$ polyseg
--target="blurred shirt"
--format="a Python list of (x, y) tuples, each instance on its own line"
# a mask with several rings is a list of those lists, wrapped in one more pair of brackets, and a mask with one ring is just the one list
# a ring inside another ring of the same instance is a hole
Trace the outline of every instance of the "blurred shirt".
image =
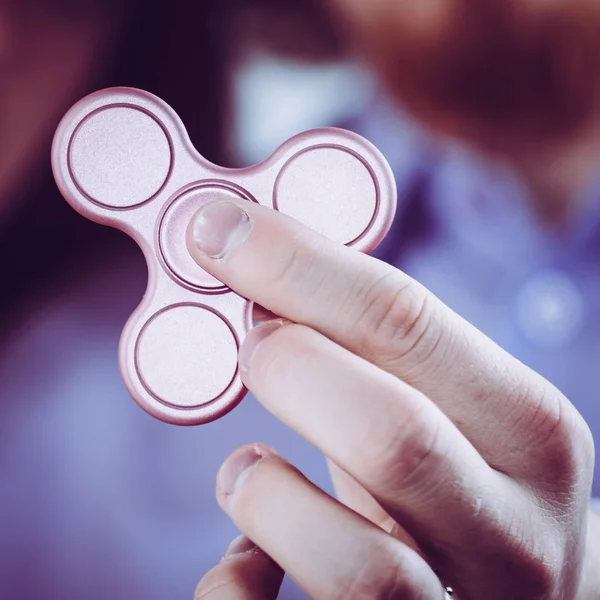
[[(224, 457), (241, 444), (258, 441), (271, 444), (319, 485), (331, 492), (324, 459), (317, 451), (270, 416), (251, 398), (217, 424), (188, 429), (167, 426), (145, 415), (129, 398), (118, 373), (117, 348), (121, 327), (144, 293), (146, 272), (140, 253), (111, 264), (91, 266), (87, 275), (33, 306), (23, 324), (3, 338), (0, 350), (0, 598), (121, 599), (190, 599), (197, 580), (219, 559), (228, 542), (238, 533), (218, 508), (214, 495), (215, 474)], [(508, 173), (486, 166), (456, 147), (435, 153), (420, 133), (383, 105), (375, 105), (351, 126), (379, 146), (393, 165), (398, 179), (400, 204), (393, 230), (376, 254), (420, 280), (449, 305), (508, 350), (555, 383), (581, 411), (596, 435), (600, 435), (600, 261), (600, 183), (590, 186), (585, 211), (560, 235), (543, 231), (527, 208), (525, 193)], [(289, 581), (281, 598), (304, 597)], [(594, 492), (600, 496), (600, 477), (596, 477)]]

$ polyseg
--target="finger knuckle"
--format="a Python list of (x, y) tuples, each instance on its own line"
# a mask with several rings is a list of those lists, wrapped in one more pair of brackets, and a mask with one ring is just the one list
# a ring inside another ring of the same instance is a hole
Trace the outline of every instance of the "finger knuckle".
[(527, 576), (520, 580), (525, 583), (527, 591), (527, 598), (531, 598), (531, 600), (544, 600), (548, 598), (554, 597), (554, 593), (557, 589), (558, 585), (558, 578), (556, 572), (551, 565), (544, 562), (542, 558), (533, 562), (531, 561), (527, 564), (528, 570)]
[(404, 439), (400, 454), (405, 458), (400, 461), (397, 469), (398, 477), (404, 489), (422, 492), (423, 489), (432, 489), (435, 485), (440, 483), (443, 478), (439, 467), (447, 463), (444, 459), (447, 453), (441, 449), (440, 437), (440, 425), (426, 431), (417, 429)]
[(386, 274), (366, 289), (362, 295), (357, 326), (362, 347), (371, 355), (379, 359), (391, 359), (398, 360), (407, 359), (410, 355), (417, 354), (421, 360), (424, 354), (431, 351), (438, 343), (439, 329), (435, 328), (435, 314), (433, 298), (417, 281), (401, 277), (397, 272)]
[(563, 571), (564, 565), (560, 563), (556, 554), (549, 546), (543, 548), (533, 544), (528, 548), (523, 548), (516, 554), (518, 558), (516, 567), (513, 572), (523, 584), (524, 597), (539, 600), (555, 597), (556, 592), (560, 587), (560, 575)]
[(443, 480), (440, 466), (445, 464), (444, 457), (447, 453), (443, 448), (440, 422), (427, 416), (423, 407), (416, 404), (408, 414), (398, 415), (398, 419), (390, 419), (385, 433), (371, 438), (381, 440), (366, 451), (364, 469), (372, 486), (384, 490), (389, 490), (401, 487), (404, 493), (414, 492), (419, 493), (426, 489), (432, 489), (435, 483)]
[[(497, 571), (511, 574), (510, 582), (519, 581), (519, 589), (509, 597), (530, 600), (544, 600), (557, 597), (554, 593), (560, 584), (560, 578), (564, 570), (566, 556), (562, 540), (557, 531), (544, 518), (540, 519), (537, 511), (524, 517), (521, 507), (507, 506), (498, 512), (497, 507), (487, 514), (482, 529), (478, 529), (475, 540), (477, 556), (491, 558)], [(508, 591), (503, 582), (499, 582), (500, 597)]]
[(594, 460), (594, 443), (590, 429), (581, 416), (567, 400), (563, 399), (560, 403), (561, 409), (547, 443), (547, 459), (551, 463), (555, 476), (555, 480), (575, 492), (581, 492), (585, 482), (591, 482)]
[(565, 485), (579, 489), (583, 480), (590, 477), (594, 456), (594, 443), (590, 428), (575, 408), (554, 386), (540, 378), (536, 383), (523, 387), (515, 404), (527, 407), (522, 412), (519, 426), (531, 433), (527, 436), (529, 445), (539, 456), (540, 472), (551, 474), (551, 480), (564, 489)]

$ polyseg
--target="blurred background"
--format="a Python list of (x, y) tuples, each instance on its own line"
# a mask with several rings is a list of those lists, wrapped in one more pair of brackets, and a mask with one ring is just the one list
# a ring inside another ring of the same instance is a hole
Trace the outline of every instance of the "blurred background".
[[(49, 151), (53, 130), (72, 103), (93, 90), (114, 85), (141, 87), (162, 97), (181, 115), (199, 152), (225, 166), (246, 166), (264, 159), (292, 135), (317, 126), (343, 126), (364, 135), (382, 150), (397, 176), (399, 208), (393, 229), (376, 254), (422, 281), (454, 309), (565, 392), (596, 431), (600, 430), (600, 345), (600, 144), (597, 95), (600, 19), (593, 1), (508, 2), (422, 2), (429, 12), (401, 0), (337, 1), (337, 7), (321, 0), (125, 1), (107, 0), (0, 0), (0, 369), (0, 599), (191, 598), (197, 581), (220, 557), (237, 530), (217, 508), (213, 485), (218, 466), (233, 449), (249, 441), (270, 443), (319, 485), (331, 493), (324, 457), (270, 416), (251, 398), (218, 423), (192, 429), (173, 428), (147, 417), (128, 397), (118, 371), (117, 348), (121, 328), (145, 292), (146, 268), (140, 251), (124, 234), (95, 225), (76, 215), (60, 197), (50, 174)], [(305, 596), (288, 580), (280, 597), (288, 600)]]

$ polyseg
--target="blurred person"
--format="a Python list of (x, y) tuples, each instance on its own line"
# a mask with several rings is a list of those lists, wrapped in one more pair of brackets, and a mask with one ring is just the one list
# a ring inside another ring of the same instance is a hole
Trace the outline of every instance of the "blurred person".
[(383, 148), (400, 177), (400, 211), (394, 228), (377, 253), (385, 262), (340, 249), (280, 214), (226, 200), (205, 207), (196, 224), (194, 255), (198, 263), (240, 293), (284, 317), (252, 330), (239, 353), (244, 382), (267, 409), (328, 456), (338, 501), (324, 493), (272, 448), (259, 443), (236, 450), (222, 466), (216, 483), (219, 504), (245, 534), (232, 542), (223, 561), (198, 584), (197, 598), (275, 598), (283, 572), (290, 574), (312, 598), (444, 598), (443, 585), (452, 585), (456, 598), (593, 599), (600, 598), (600, 521), (590, 505), (590, 490), (599, 495), (593, 436), (600, 432), (599, 374), (600, 348), (600, 204), (600, 146), (599, 115), (600, 5), (593, 1), (375, 0), (335, 0), (358, 47), (378, 70), (388, 91), (421, 126), (401, 126), (394, 109), (375, 104), (351, 126)]

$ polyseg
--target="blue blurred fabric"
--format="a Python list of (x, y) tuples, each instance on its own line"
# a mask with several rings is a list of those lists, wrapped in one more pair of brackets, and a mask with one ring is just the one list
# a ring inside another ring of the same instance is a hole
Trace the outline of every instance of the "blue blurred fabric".
[[(266, 413), (252, 397), (221, 421), (201, 428), (185, 429), (164, 425), (143, 414), (129, 398), (118, 373), (117, 346), (121, 328), (145, 289), (145, 267), (140, 253), (90, 268), (89, 273), (31, 307), (25, 322), (1, 342), (0, 352), (0, 598), (190, 600), (198, 578), (217, 561), (237, 530), (218, 509), (214, 496), (215, 472), (228, 453), (241, 444), (258, 441), (272, 444), (319, 485), (331, 492), (324, 459), (317, 451)], [(583, 213), (560, 235), (543, 230), (526, 207), (526, 193), (511, 174), (478, 162), (477, 158), (451, 145), (444, 152), (433, 148), (419, 132), (383, 106), (374, 106), (351, 126), (380, 146), (394, 167), (398, 178), (400, 207), (392, 233), (377, 254), (422, 281), (443, 300), (512, 353), (554, 382), (578, 407), (597, 435), (600, 431), (600, 202), (600, 182), (590, 182)], [(288, 581), (281, 598), (293, 599), (305, 597)], [(600, 496), (600, 480), (596, 476), (595, 493)]]

